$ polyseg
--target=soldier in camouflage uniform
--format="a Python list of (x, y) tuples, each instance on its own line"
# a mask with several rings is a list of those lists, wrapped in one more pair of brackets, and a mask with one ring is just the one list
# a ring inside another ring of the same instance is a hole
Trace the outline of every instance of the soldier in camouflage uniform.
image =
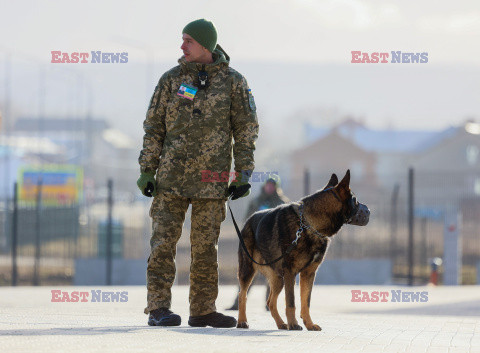
[(251, 216), (254, 212), (277, 207), (282, 204), (290, 202), (290, 200), (285, 196), (281, 187), (280, 186), (280, 179), (277, 175), (276, 177), (267, 179), (262, 187), (260, 194), (250, 202), (245, 219)]
[[(258, 131), (255, 102), (244, 77), (229, 66), (229, 57), (221, 47), (216, 44), (217, 36), (214, 25), (209, 21), (202, 19), (190, 23), (184, 28), (182, 49), (185, 54), (179, 60), (179, 65), (166, 72), (160, 79), (152, 97), (144, 124), (145, 134), (139, 160), (141, 175), (136, 183), (144, 195), (154, 197), (150, 211), (153, 225), (150, 255), (147, 268), (147, 306), (144, 313), (149, 314), (149, 325), (164, 326), (179, 326), (182, 318), (170, 311), (171, 301), (171, 287), (174, 281), (176, 245), (179, 240), (188, 205), (192, 204), (190, 288), (190, 312), (189, 325), (194, 326), (232, 327), (236, 326), (236, 319), (216, 312), (215, 302), (218, 292), (218, 275), (217, 248), (220, 226), (226, 215), (225, 201), (231, 193), (234, 199), (250, 194), (248, 177), (254, 168), (254, 152)], [(239, 176), (228, 185), (233, 150), (234, 169)]]

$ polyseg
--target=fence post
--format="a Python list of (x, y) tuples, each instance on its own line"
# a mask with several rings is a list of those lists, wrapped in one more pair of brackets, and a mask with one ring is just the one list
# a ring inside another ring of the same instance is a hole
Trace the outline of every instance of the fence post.
[(79, 204), (79, 200), (77, 203), (73, 203), (72, 210), (72, 211), (74, 215), (74, 221), (73, 226), (74, 228), (73, 239), (74, 240), (69, 243), (72, 244), (73, 242), (73, 252), (70, 252), (69, 250), (70, 256), (73, 253), (73, 258), (77, 259), (78, 255), (77, 251), (78, 247), (77, 244), (78, 240), (79, 228), (79, 213), (80, 215), (79, 208), (80, 210)]
[[(430, 265), (428, 260), (427, 251), (427, 217), (423, 217), (419, 220), (421, 221), (420, 226), (420, 232), (421, 242), (419, 252), (420, 252), (419, 256), (417, 252), (417, 256), (418, 262), (421, 266), (421, 274), (426, 273), (427, 277), (429, 275), (429, 271), (428, 266)], [(423, 270), (426, 266), (427, 270), (425, 273)]]
[(396, 253), (396, 246), (397, 224), (397, 215), (398, 197), (400, 185), (396, 183), (393, 190), (392, 195), (391, 204), (390, 227), (390, 258), (392, 262), (392, 272), (395, 263)]
[(112, 221), (113, 197), (113, 180), (108, 178), (108, 212), (106, 242), (106, 284), (111, 286), (112, 282), (112, 243), (113, 237), (112, 230), (113, 232)]
[(461, 233), (462, 215), (458, 208), (454, 207), (450, 207), (445, 211), (444, 228), (444, 262), (443, 260), (444, 268), (444, 272), (443, 285), (460, 285), (462, 282), (462, 244)]
[[(18, 233), (17, 229), (18, 219), (18, 201), (17, 186), (17, 182), (14, 183), (13, 204), (12, 227), (12, 250), (11, 248), (12, 254), (12, 286), (16, 286), (18, 281), (17, 260), (17, 255)], [(8, 212), (8, 209), (5, 211)]]
[(413, 250), (414, 240), (414, 170), (410, 166), (408, 174), (408, 186), (409, 190), (408, 195), (408, 228), (409, 232), (408, 243), (408, 285), (413, 287), (414, 277), (414, 273), (413, 275), (414, 267), (414, 254)]
[(40, 174), (37, 184), (36, 212), (36, 216), (35, 239), (35, 251), (34, 268), (33, 281), (33, 285), (36, 286), (40, 285), (39, 270), (40, 265), (41, 249), (41, 214), (42, 192), (42, 177)]

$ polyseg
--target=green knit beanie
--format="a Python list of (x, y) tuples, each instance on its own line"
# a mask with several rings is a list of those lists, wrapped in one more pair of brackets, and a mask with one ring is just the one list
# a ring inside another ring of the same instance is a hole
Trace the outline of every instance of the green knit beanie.
[(213, 23), (205, 19), (199, 19), (189, 23), (185, 26), (182, 32), (189, 35), (205, 48), (211, 52), (214, 52), (217, 42), (217, 32), (215, 27)]

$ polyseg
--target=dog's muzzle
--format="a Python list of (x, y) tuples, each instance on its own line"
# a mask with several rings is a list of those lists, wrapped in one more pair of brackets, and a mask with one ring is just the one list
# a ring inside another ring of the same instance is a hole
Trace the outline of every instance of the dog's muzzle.
[(366, 205), (359, 203), (358, 205), (358, 209), (356, 213), (347, 223), (352, 225), (363, 226), (367, 225), (369, 221), (370, 211)]

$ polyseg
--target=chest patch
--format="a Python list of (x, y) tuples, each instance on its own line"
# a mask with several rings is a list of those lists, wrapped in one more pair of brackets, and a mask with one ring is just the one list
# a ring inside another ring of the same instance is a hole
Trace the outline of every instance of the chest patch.
[(177, 93), (177, 95), (182, 96), (180, 97), (186, 98), (190, 100), (193, 100), (198, 90), (198, 88), (182, 83)]

